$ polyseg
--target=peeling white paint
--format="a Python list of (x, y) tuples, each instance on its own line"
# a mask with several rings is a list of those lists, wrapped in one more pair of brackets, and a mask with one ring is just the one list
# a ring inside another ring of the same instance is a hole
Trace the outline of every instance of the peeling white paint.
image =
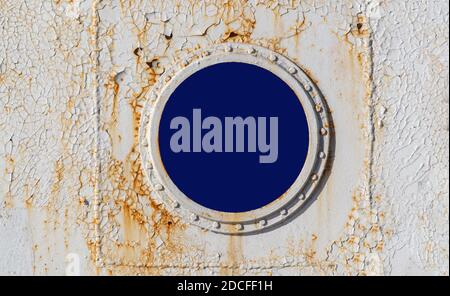
[[(448, 177), (448, 4), (444, 1), (289, 1), (118, 1), (114, 0), (92, 1), (22, 1), (0, 0), (0, 274), (65, 274), (67, 254), (79, 254), (81, 274), (224, 274), (413, 275), (448, 274), (448, 210), (449, 206)], [(181, 62), (192, 50), (230, 41), (262, 45), (285, 55), (307, 71), (321, 89), (332, 111), (336, 136), (335, 156), (329, 179), (320, 196), (299, 216), (282, 227), (256, 236), (233, 237), (202, 231), (178, 219), (152, 197), (152, 190), (142, 172), (137, 144), (138, 125), (142, 108), (154, 83), (170, 65)]]

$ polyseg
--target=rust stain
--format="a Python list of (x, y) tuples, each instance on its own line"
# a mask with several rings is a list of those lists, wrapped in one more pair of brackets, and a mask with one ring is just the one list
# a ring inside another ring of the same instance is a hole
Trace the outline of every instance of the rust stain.
[[(121, 191), (119, 195), (124, 194), (125, 202), (121, 203), (124, 225), (123, 229), (124, 235), (124, 242), (117, 245), (121, 259), (121, 265), (128, 266), (136, 264), (136, 260), (142, 264), (148, 267), (146, 272), (153, 274), (157, 274), (160, 270), (151, 268), (155, 263), (156, 258), (159, 262), (166, 257), (168, 261), (174, 256), (183, 254), (183, 245), (179, 242), (184, 226), (177, 218), (172, 216), (162, 205), (158, 204), (150, 197), (151, 191), (146, 183), (140, 160), (138, 148), (138, 135), (140, 119), (140, 112), (142, 108), (145, 95), (153, 82), (154, 81), (150, 81), (148, 86), (143, 87), (140, 92), (134, 94), (129, 103), (133, 112), (132, 124), (133, 130), (133, 143), (129, 153), (124, 161), (115, 160), (110, 167), (108, 175), (108, 179), (113, 181), (113, 187)], [(152, 210), (150, 216), (144, 215), (139, 204), (139, 197), (146, 197)], [(117, 257), (117, 254), (111, 256)]]
[[(14, 178), (15, 164), (14, 158), (10, 155), (6, 154), (8, 155), (5, 155), (5, 173), (6, 175), (10, 175), (10, 182), (12, 182)], [(12, 195), (11, 188), (9, 188), (7, 192), (5, 194), (3, 198), (3, 207), (6, 209), (10, 208), (9, 209), (14, 207), (14, 199)]]
[(244, 262), (243, 247), (243, 237), (238, 235), (232, 235), (228, 237), (227, 246), (226, 257), (225, 259), (226, 261), (219, 270), (219, 274), (224, 275), (235, 275), (240, 264)]
[(367, 25), (367, 21), (366, 17), (362, 14), (358, 14), (356, 18), (356, 25), (351, 31), (351, 32), (355, 37), (362, 38), (366, 38), (370, 36), (370, 32)]
[(159, 270), (151, 267), (159, 262), (169, 260), (175, 256), (183, 254), (183, 244), (180, 243), (180, 232), (183, 228), (178, 219), (174, 218), (170, 213), (152, 201), (151, 206), (153, 210), (150, 217), (145, 216), (137, 210), (134, 204), (130, 205), (124, 204), (122, 213), (124, 222), (123, 229), (124, 237), (124, 241), (116, 244), (118, 251), (114, 256), (120, 255), (121, 265), (131, 267), (134, 265), (141, 264), (146, 268), (148, 273), (153, 274), (158, 274)]
[(64, 168), (62, 160), (61, 159), (55, 162), (54, 169), (55, 174), (54, 178), (54, 182), (51, 188), (51, 191), (53, 195), (53, 198), (57, 198), (58, 193), (59, 194), (61, 187), (61, 183), (64, 177)]
[(107, 90), (105, 95), (107, 98), (109, 95), (108, 90), (112, 90), (112, 103), (110, 119), (108, 125), (107, 130), (111, 138), (112, 142), (113, 155), (114, 153), (114, 149), (122, 142), (122, 137), (118, 131), (117, 132), (117, 127), (119, 119), (119, 97), (120, 85), (117, 79), (117, 73), (113, 73), (109, 75), (106, 85), (104, 85)]

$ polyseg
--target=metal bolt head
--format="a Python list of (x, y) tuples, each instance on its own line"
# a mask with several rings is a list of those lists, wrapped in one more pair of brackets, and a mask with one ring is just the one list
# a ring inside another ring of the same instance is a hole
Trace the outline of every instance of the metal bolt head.
[(225, 46), (225, 51), (227, 52), (231, 52), (232, 51), (232, 47), (230, 45), (226, 45), (228, 46)]
[(382, 128), (383, 126), (384, 125), (382, 120), (378, 120), (377, 125), (379, 128)]
[(259, 224), (260, 227), (263, 227), (267, 225), (267, 221), (263, 219), (264, 220), (260, 220), (258, 224)]
[(320, 158), (323, 159), (327, 156), (326, 155), (324, 152), (320, 152), (319, 155)]
[(236, 224), (235, 226), (236, 230), (243, 230), (243, 225), (241, 224)]
[(219, 229), (220, 227), (220, 223), (216, 221), (215, 220), (212, 224), (212, 227), (216, 229)]
[(298, 71), (293, 67), (291, 67), (288, 69), (289, 73), (294, 74)]
[(154, 189), (157, 191), (162, 191), (164, 189), (162, 185), (160, 184), (155, 184)]
[(328, 132), (327, 131), (325, 128), (321, 128), (320, 131), (321, 135), (325, 136), (325, 134), (326, 136)]
[(280, 213), (282, 216), (286, 216), (288, 212), (286, 209), (282, 209), (280, 212)]
[(270, 56), (269, 54), (269, 59), (271, 62), (275, 62), (277, 60), (277, 56), (273, 54), (271, 54)]
[(313, 181), (317, 181), (318, 179), (318, 175), (317, 174), (313, 174), (311, 177), (311, 178)]

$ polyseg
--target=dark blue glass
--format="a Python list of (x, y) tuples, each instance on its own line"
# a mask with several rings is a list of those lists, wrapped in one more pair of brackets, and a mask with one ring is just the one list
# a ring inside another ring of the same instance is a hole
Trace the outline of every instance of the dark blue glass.
[[(260, 208), (275, 200), (288, 190), (300, 173), (306, 160), (309, 142), (308, 126), (305, 113), (299, 100), (291, 88), (275, 74), (261, 67), (244, 63), (229, 62), (212, 65), (195, 73), (182, 82), (172, 94), (163, 111), (159, 129), (159, 143), (162, 162), (168, 174), (174, 183), (184, 194), (197, 203), (211, 209), (227, 212), (244, 212)], [(174, 153), (170, 147), (170, 140), (176, 130), (170, 129), (170, 122), (174, 117), (183, 116), (191, 120), (191, 150), (192, 148), (192, 117), (193, 109), (201, 109), (203, 119), (210, 115), (221, 119), (224, 127), (224, 117), (278, 117), (278, 159), (272, 163), (259, 163), (260, 152), (191, 152)]]

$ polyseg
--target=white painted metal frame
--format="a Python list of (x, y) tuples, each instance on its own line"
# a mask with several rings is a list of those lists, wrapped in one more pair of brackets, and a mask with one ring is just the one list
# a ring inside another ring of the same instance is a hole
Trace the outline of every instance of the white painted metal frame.
[[(171, 69), (167, 69), (155, 85), (150, 93), (142, 114), (140, 130), (140, 149), (143, 166), (150, 184), (156, 193), (151, 196), (158, 198), (170, 209), (176, 214), (193, 224), (218, 233), (240, 234), (257, 232), (280, 223), (290, 215), (296, 212), (314, 193), (324, 173), (329, 153), (330, 139), (329, 124), (327, 105), (318, 88), (300, 67), (285, 57), (268, 49), (257, 46), (237, 43), (224, 43), (208, 49), (203, 49), (191, 54), (179, 64), (175, 64)], [(310, 141), (306, 161), (300, 174), (290, 188), (276, 200), (261, 208), (247, 212), (235, 213), (222, 212), (206, 208), (193, 201), (176, 187), (168, 175), (160, 158), (158, 135), (160, 119), (165, 105), (173, 92), (182, 82), (195, 72), (212, 65), (225, 62), (240, 62), (256, 65), (272, 72), (288, 84), (298, 97), (305, 111), (309, 128), (309, 137)]]

